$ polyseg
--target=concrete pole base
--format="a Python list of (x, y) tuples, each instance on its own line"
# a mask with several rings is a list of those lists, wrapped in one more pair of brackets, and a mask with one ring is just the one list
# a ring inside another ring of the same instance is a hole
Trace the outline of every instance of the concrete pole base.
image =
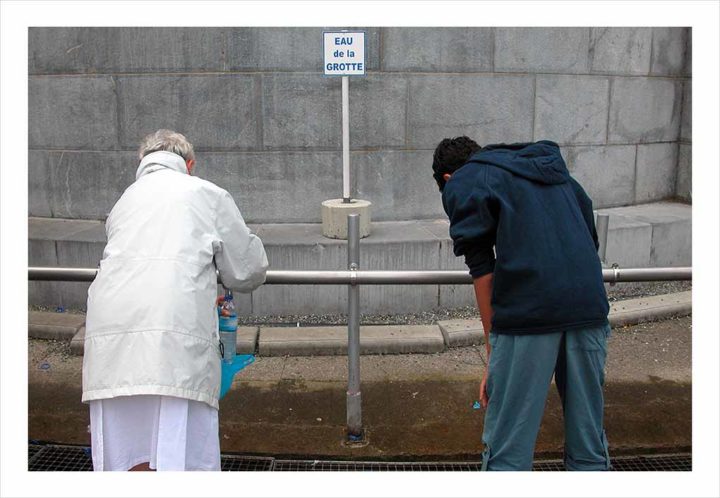
[(329, 238), (347, 240), (347, 216), (350, 214), (360, 214), (360, 237), (363, 238), (370, 235), (370, 226), (371, 218), (370, 214), (371, 202), (365, 200), (353, 199), (348, 203), (344, 203), (342, 199), (325, 200), (322, 204), (322, 231), (324, 236)]

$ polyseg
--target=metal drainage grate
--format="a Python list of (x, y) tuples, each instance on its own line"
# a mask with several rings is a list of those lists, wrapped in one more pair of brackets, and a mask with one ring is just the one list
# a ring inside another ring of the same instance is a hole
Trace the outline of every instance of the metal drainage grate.
[(692, 471), (692, 455), (659, 455), (656, 456), (622, 457), (611, 459), (614, 471)]
[(346, 461), (296, 460), (275, 460), (273, 471), (478, 471), (481, 467), (481, 462), (368, 462)]
[[(316, 460), (277, 460), (271, 457), (261, 457), (226, 455), (221, 459), (221, 471), (241, 471), (380, 471), (480, 471), (481, 462), (377, 462)], [(49, 445), (32, 444), (28, 444), (28, 471), (92, 471), (90, 448), (77, 446)], [(669, 455), (637, 456), (612, 458), (613, 471), (692, 471), (692, 456), (688, 454)], [(533, 467), (534, 471), (564, 471), (563, 460), (545, 460), (535, 462)]]
[(28, 447), (28, 460), (29, 460), (43, 448), (43, 446), (38, 444), (29, 444)]
[(62, 446), (52, 446), (48, 445), (40, 448), (28, 461), (28, 471), (92, 471), (92, 464), (89, 448), (82, 447)]
[(221, 460), (221, 471), (268, 471), (272, 470), (274, 459), (269, 457), (258, 457), (236, 456), (223, 456)]

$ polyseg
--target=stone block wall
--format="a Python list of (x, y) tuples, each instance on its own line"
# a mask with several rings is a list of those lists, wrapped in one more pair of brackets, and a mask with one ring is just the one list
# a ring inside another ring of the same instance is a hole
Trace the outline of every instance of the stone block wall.
[[(29, 216), (101, 220), (133, 179), (137, 161), (133, 153), (143, 136), (161, 127), (185, 133), (197, 148), (197, 173), (231, 191), (248, 223), (319, 223), (321, 201), (342, 196), (340, 79), (322, 76), (322, 28), (43, 28), (29, 29)], [(560, 143), (571, 170), (592, 197), (597, 208), (631, 205), (676, 197), (691, 200), (691, 30), (687, 28), (368, 28), (366, 38), (367, 76), (350, 78), (352, 187), (356, 197), (374, 202), (373, 219), (381, 221), (443, 218), (443, 210), (431, 173), (432, 151), (441, 138), (466, 134), (483, 144), (550, 139)]]

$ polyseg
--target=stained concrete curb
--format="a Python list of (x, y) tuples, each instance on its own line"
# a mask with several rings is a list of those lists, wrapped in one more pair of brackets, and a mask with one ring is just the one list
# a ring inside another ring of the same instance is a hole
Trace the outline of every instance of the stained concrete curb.
[(444, 337), (446, 347), (450, 348), (455, 347), (460, 347), (485, 344), (482, 322), (478, 319), (470, 319), (468, 320), (458, 320), (438, 321), (438, 325)]
[(85, 316), (77, 314), (50, 312), (30, 311), (28, 318), (28, 338), (59, 340), (71, 340), (85, 323)]
[[(435, 353), (450, 348), (484, 344), (483, 328), (479, 319), (439, 321), (436, 325), (423, 325), (361, 326), (361, 354)], [(257, 354), (261, 356), (300, 356), (347, 355), (347, 327), (263, 327), (251, 326), (238, 328), (237, 349), (238, 354)], [(692, 291), (618, 301), (611, 304), (609, 320), (613, 327), (618, 327), (690, 314), (692, 310)], [(84, 315), (46, 312), (30, 312), (28, 333), (30, 338), (42, 339), (69, 340), (72, 354), (83, 354), (84, 332)]]
[[(300, 328), (286, 327), (279, 328), (261, 327), (259, 341), (259, 356), (284, 356), (347, 355), (347, 339), (348, 331), (346, 325), (337, 327), (304, 327)], [(445, 346), (442, 334), (436, 325), (416, 325), (412, 326), (400, 325), (391, 326), (360, 326), (360, 354), (433, 353), (443, 351)]]
[(614, 327), (629, 325), (675, 316), (686, 315), (692, 312), (692, 291), (686, 291), (677, 293), (640, 298), (615, 302), (611, 304), (609, 316), (610, 324)]

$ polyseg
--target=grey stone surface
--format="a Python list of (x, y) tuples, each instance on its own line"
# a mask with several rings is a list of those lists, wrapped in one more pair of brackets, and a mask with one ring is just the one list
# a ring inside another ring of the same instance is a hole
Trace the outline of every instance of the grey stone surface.
[(459, 347), (484, 344), (484, 331), (481, 320), (458, 320), (438, 321), (438, 326), (442, 332), (446, 347)]
[(210, 153), (198, 154), (198, 163), (195, 171), (196, 175), (212, 182), (227, 190), (234, 197), (247, 223), (270, 223), (281, 222), (288, 223), (321, 222), (321, 203), (328, 199), (342, 197), (342, 161), (340, 152), (289, 152), (285, 153)]
[[(278, 356), (283, 355), (298, 356), (347, 355), (348, 327), (275, 327), (261, 327), (259, 338), (259, 356)], [(360, 354), (432, 353), (444, 351), (443, 337), (438, 327), (433, 325), (427, 326), (360, 326)]]
[(590, 33), (588, 28), (559, 28), (537, 27), (515, 28), (497, 27), (495, 31), (495, 71), (527, 71), (573, 73), (586, 73), (588, 69), (588, 57)]
[(534, 140), (549, 139), (561, 144), (600, 144), (605, 142), (607, 129), (608, 97), (609, 80), (605, 77), (553, 75), (538, 75), (536, 83), (534, 131)]
[[(439, 285), (439, 307), (442, 309), (455, 308), (467, 306), (476, 306), (476, 299), (473, 286), (467, 285)], [(453, 250), (453, 243), (449, 236), (448, 229), (450, 224), (442, 220), (445, 226), (444, 235), (444, 240), (440, 240), (440, 262), (439, 269), (444, 270), (458, 270), (469, 271), (464, 261), (464, 257), (455, 257)], [(438, 226), (437, 230), (443, 235), (443, 231)]]
[(83, 325), (71, 339), (70, 344), (70, 350), (73, 355), (79, 356), (83, 355), (84, 351), (84, 345), (85, 333), (86, 329)]
[(675, 193), (675, 189), (678, 159), (678, 147), (676, 143), (661, 143), (657, 144), (637, 145), (635, 196), (635, 203), (645, 203), (672, 197)]
[(135, 149), (145, 135), (161, 128), (173, 129), (182, 133), (198, 148), (253, 148), (259, 146), (258, 135), (259, 107), (257, 103), (258, 77), (249, 75), (215, 75), (155, 76), (126, 76), (118, 78), (119, 102), (120, 141), (123, 147)]
[(633, 143), (641, 143), (659, 141), (673, 141), (677, 139), (679, 131), (682, 85), (676, 81), (656, 78), (618, 78), (613, 79), (611, 86), (611, 97), (608, 141), (612, 142)]
[(47, 77), (43, 76), (29, 76), (28, 116), (30, 148), (112, 149), (116, 147), (118, 142), (116, 93), (116, 84), (112, 77), (104, 76), (81, 77), (69, 76)]
[(134, 182), (137, 165), (137, 155), (132, 152), (81, 152), (73, 151), (61, 152), (53, 151), (49, 155), (47, 190), (39, 192), (48, 198), (53, 216), (61, 218), (76, 218), (104, 220), (125, 189)]
[[(62, 304), (61, 300), (62, 290), (66, 283), (54, 282), (28, 281), (28, 300), (30, 304), (53, 305), (58, 305)], [(56, 242), (53, 240), (34, 240), (29, 237), (28, 244), (28, 266), (54, 267), (58, 266), (57, 259)]]
[[(616, 264), (622, 267), (649, 267), (652, 238), (653, 224), (634, 220), (630, 217), (611, 215), (609, 221), (608, 237), (605, 262), (609, 266)], [(600, 213), (605, 212), (600, 209)]]
[(680, 316), (690, 314), (692, 310), (692, 291), (683, 292), (645, 297), (620, 301), (611, 303), (609, 317), (609, 321), (613, 327), (632, 325), (653, 320), (658, 320), (672, 316)]
[[(300, 270), (341, 270), (347, 268), (347, 259), (345, 243), (323, 237), (320, 224), (295, 226), (289, 225), (264, 227), (258, 234), (265, 246), (271, 270), (295, 269)], [(252, 312), (256, 315), (283, 314), (306, 314), (310, 311), (317, 314), (341, 312), (346, 309), (347, 287), (343, 286), (281, 285), (264, 285), (252, 293)]]
[(368, 70), (378, 70), (379, 62), (380, 28), (294, 27), (245, 27), (241, 28), (227, 28), (227, 70), (266, 70), (323, 72), (323, 31), (338, 31), (343, 29), (365, 31), (365, 59)]
[(685, 43), (685, 52), (683, 72), (685, 76), (692, 76), (692, 28), (690, 27), (686, 28)]
[(297, 148), (340, 147), (342, 135), (341, 130), (341, 87), (338, 78), (325, 77), (320, 74), (302, 74), (281, 73), (262, 76), (262, 96), (263, 146), (270, 148)]
[(688, 201), (692, 201), (692, 146), (688, 144), (679, 144), (679, 152), (678, 167), (676, 185), (676, 194), (682, 199)]
[(190, 71), (217, 71), (225, 68), (225, 29), (198, 27), (33, 27), (29, 28), (29, 74), (120, 72)]
[(479, 72), (492, 70), (494, 37), (493, 28), (469, 27), (405, 27), (401, 28), (384, 28), (382, 36), (382, 69), (386, 71), (411, 71), (432, 72), (436, 71), (455, 72)]
[(433, 149), (443, 138), (464, 135), (472, 137), (479, 143), (529, 141), (532, 137), (533, 79), (527, 76), (472, 75), (414, 75), (410, 77), (409, 121), (408, 126), (409, 140), (408, 145), (412, 147)]
[[(349, 86), (350, 147), (354, 149), (361, 148), (391, 146), (405, 146), (407, 133), (406, 128), (408, 82), (404, 76), (382, 75), (371, 74), (365, 77), (349, 79)], [(340, 88), (341, 80), (335, 77), (335, 86)], [(340, 123), (335, 123), (335, 129), (341, 133)], [(341, 106), (341, 100), (334, 103), (337, 107)]]
[(692, 139), (692, 80), (687, 80), (683, 82), (683, 94), (681, 118), (680, 131), (680, 140), (691, 141)]
[(237, 331), (236, 346), (236, 354), (255, 354), (257, 347), (257, 342), (259, 331), (259, 327), (251, 326), (253, 327), (238, 327)]
[(653, 34), (652, 60), (650, 70), (651, 74), (664, 75), (678, 75), (682, 73), (685, 66), (686, 38), (688, 35), (688, 28), (680, 27), (653, 27)]
[(599, 208), (622, 205), (632, 203), (634, 198), (635, 146), (600, 146), (564, 147), (562, 151), (569, 169), (574, 178), (581, 184), (593, 201), (594, 208)]
[(52, 217), (53, 213), (51, 208), (54, 191), (51, 187), (49, 169), (49, 152), (38, 150), (28, 150), (28, 216)]
[(648, 204), (615, 208), (607, 211), (613, 215), (623, 216), (638, 221), (652, 224), (653, 228), (649, 266), (655, 267), (674, 266), (692, 266), (692, 207), (686, 204), (671, 202), (660, 202)]
[[(98, 221), (66, 219), (53, 218), (30, 217), (28, 221), (28, 240), (49, 241), (53, 242), (67, 240), (73, 241), (82, 240), (87, 240), (91, 242), (100, 242), (105, 240), (104, 222)], [(93, 232), (95, 236), (89, 239), (86, 237), (80, 239), (80, 234), (86, 234)]]
[(351, 155), (351, 174), (355, 177), (357, 198), (372, 201), (372, 220), (381, 221), (440, 218), (445, 216), (442, 206), (441, 195), (431, 174), (432, 151), (372, 151), (367, 153), (358, 152)]
[(650, 63), (652, 40), (652, 28), (600, 27), (591, 28), (590, 41), (590, 67), (592, 72), (631, 74), (648, 74), (650, 67)]
[(41, 339), (64, 340), (70, 340), (85, 323), (85, 316), (77, 314), (48, 312), (30, 311), (28, 318), (28, 334), (30, 338)]

